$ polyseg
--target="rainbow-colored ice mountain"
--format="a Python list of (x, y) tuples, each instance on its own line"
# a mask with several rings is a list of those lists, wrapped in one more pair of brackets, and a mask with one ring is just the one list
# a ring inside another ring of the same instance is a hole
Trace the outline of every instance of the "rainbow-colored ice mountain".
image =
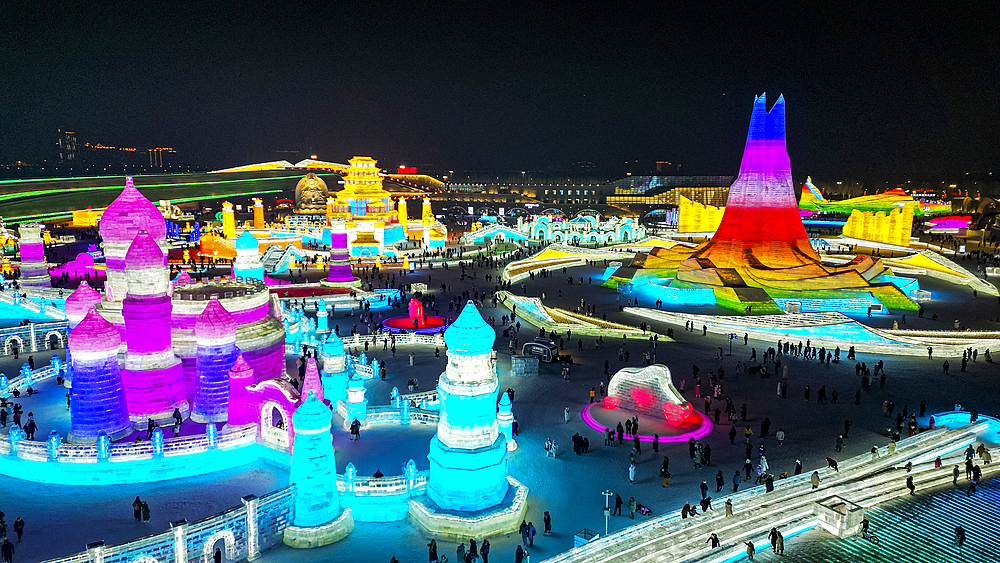
[(712, 239), (695, 247), (679, 244), (669, 248), (656, 248), (634, 260), (633, 280), (612, 277), (607, 283), (630, 282), (636, 287), (654, 279), (673, 278), (667, 286), (678, 290), (711, 288), (714, 292), (717, 304), (744, 313), (760, 314), (781, 313), (782, 309), (776, 301), (796, 300), (808, 302), (810, 308), (822, 307), (821, 300), (836, 300), (828, 310), (842, 310), (846, 304), (861, 305), (862, 312), (869, 305), (881, 304), (888, 309), (916, 310), (919, 306), (892, 283), (871, 283), (872, 279), (889, 272), (878, 258), (859, 256), (843, 266), (825, 266), (810, 243), (798, 211), (786, 147), (784, 98), (780, 95), (769, 113), (764, 95), (755, 98), (739, 175), (731, 187), (722, 221)]

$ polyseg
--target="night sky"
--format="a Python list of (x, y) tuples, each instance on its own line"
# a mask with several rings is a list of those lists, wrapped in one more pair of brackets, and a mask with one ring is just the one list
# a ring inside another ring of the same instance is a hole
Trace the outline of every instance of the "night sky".
[(570, 1), (555, 4), (407, 2), (330, 2), (317, 7), (271, 2), (220, 3), (128, 2), (109, 4), (36, 2), (5, 10), (0, 27), (0, 163), (50, 158), (57, 127), (75, 130), (81, 140), (128, 146), (169, 146), (180, 150), (186, 162), (222, 167), (275, 158), (275, 149), (310, 151), (339, 163), (356, 154), (373, 155), (385, 167), (408, 164), (467, 170), (543, 170), (587, 159), (613, 176), (627, 159), (672, 160), (689, 173), (736, 174), (754, 93), (767, 92), (771, 103), (782, 92), (787, 100), (789, 151), (796, 176), (856, 178), (883, 172), (997, 170), (1000, 157), (1000, 9), (945, 2), (891, 3), (894, 7), (815, 2), (779, 7), (776, 3), (747, 1), (728, 8), (717, 2), (604, 3), (598, 11)]

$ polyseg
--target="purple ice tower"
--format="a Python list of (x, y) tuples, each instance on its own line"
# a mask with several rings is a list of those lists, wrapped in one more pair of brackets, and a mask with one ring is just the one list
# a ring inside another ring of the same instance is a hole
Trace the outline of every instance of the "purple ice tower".
[(359, 279), (354, 276), (351, 267), (350, 252), (348, 247), (346, 221), (337, 219), (331, 221), (331, 251), (329, 261), (329, 274), (327, 278), (321, 281), (321, 285), (331, 287), (353, 286), (359, 284)]
[(19, 284), (28, 287), (51, 287), (51, 281), (47, 266), (42, 235), (42, 226), (34, 223), (21, 225), (19, 232), (19, 245), (21, 262)]
[(185, 395), (184, 377), (180, 361), (174, 354), (171, 343), (171, 298), (168, 294), (169, 275), (164, 254), (151, 236), (144, 229), (135, 236), (125, 256), (125, 271), (127, 282), (127, 293), (122, 306), (125, 328), (126, 355), (123, 375), (130, 416), (133, 421), (143, 423), (149, 418), (160, 421), (168, 421), (176, 408), (185, 416), (189, 410)]
[(196, 320), (195, 335), (197, 344), (195, 385), (191, 410), (191, 420), (202, 423), (215, 422), (225, 422), (228, 417), (228, 405), (230, 397), (230, 389), (229, 374), (239, 354), (236, 344), (237, 325), (233, 317), (223, 306), (216, 295), (212, 295), (208, 304)]
[(94, 443), (102, 431), (112, 439), (122, 438), (131, 432), (132, 426), (127, 408), (125, 392), (118, 362), (118, 352), (121, 340), (118, 330), (92, 307), (81, 322), (74, 328), (69, 337), (69, 347), (72, 353), (73, 370), (75, 379), (71, 392), (70, 412), (71, 416), (71, 429), (66, 441), (77, 443)]
[(146, 230), (156, 244), (165, 244), (166, 236), (165, 221), (159, 209), (135, 188), (132, 177), (127, 177), (125, 187), (118, 197), (107, 207), (101, 218), (99, 228), (107, 264), (106, 300), (111, 301), (120, 301), (125, 298), (128, 287), (125, 270), (126, 253), (139, 230)]

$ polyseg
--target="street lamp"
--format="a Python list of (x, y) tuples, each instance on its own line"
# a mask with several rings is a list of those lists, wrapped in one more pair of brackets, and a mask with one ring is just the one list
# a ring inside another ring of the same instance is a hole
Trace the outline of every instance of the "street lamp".
[(605, 506), (603, 512), (605, 523), (605, 538), (608, 534), (608, 524), (610, 516), (610, 508), (609, 504), (610, 498), (613, 494), (610, 490), (603, 491), (601, 494), (605, 496), (606, 501)]

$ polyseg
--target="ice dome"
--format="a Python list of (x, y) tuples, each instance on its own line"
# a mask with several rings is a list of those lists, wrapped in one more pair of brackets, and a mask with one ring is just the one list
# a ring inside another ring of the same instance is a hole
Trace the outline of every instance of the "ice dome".
[(256, 251), (259, 248), (257, 238), (247, 230), (244, 230), (242, 234), (237, 239), (235, 243), (235, 250), (246, 250), (251, 249)]
[(309, 391), (305, 400), (297, 407), (292, 416), (294, 428), (298, 431), (309, 431), (326, 430), (330, 428), (332, 419), (332, 414), (330, 409), (323, 403), (319, 399), (314, 391)]
[(83, 320), (89, 310), (102, 301), (102, 295), (94, 289), (84, 280), (77, 289), (66, 299), (65, 306), (65, 312), (68, 320), (72, 323), (76, 324)]
[(107, 207), (102, 216), (99, 225), (100, 235), (104, 241), (114, 243), (129, 243), (139, 230), (146, 230), (154, 241), (164, 241), (166, 237), (166, 227), (164, 219), (159, 209), (135, 188), (132, 177), (127, 177), (125, 187), (119, 196)]
[(332, 332), (330, 335), (320, 348), (322, 356), (342, 356), (346, 355), (343, 343), (339, 336)]
[(484, 320), (474, 303), (470, 300), (452, 325), (445, 331), (444, 336), (449, 354), (453, 353), (470, 356), (487, 354), (492, 351), (496, 335), (495, 331)]
[(166, 258), (163, 252), (156, 243), (153, 238), (146, 230), (140, 230), (135, 236), (127, 250), (125, 257), (125, 264), (127, 269), (143, 269), (166, 266)]
[(98, 352), (103, 351), (118, 350), (121, 343), (121, 336), (117, 328), (101, 316), (95, 309), (91, 309), (77, 326), (70, 332), (69, 339), (71, 352), (78, 353)]
[(212, 295), (208, 304), (196, 320), (195, 329), (196, 339), (206, 338), (211, 339), (231, 337), (235, 337), (237, 326), (232, 314), (228, 312), (218, 299), (217, 295)]

